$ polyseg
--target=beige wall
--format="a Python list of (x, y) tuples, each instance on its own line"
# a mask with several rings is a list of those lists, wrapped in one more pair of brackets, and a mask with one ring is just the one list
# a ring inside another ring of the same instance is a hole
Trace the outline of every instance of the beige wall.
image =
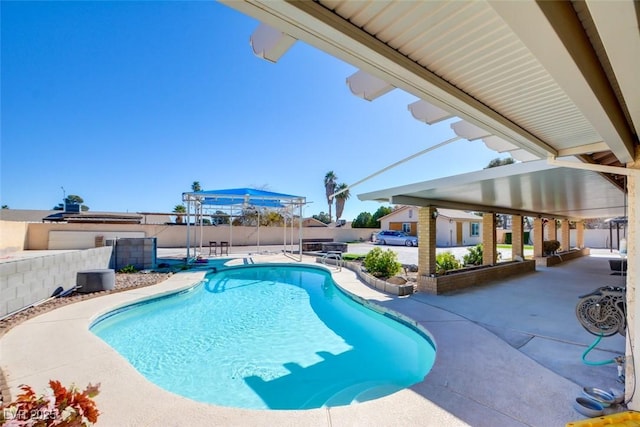
[(24, 250), (27, 237), (28, 223), (24, 222), (4, 221), (0, 219), (0, 254)]
[[(64, 241), (67, 249), (85, 249), (93, 246), (95, 236), (102, 235), (108, 238), (119, 237), (130, 237), (132, 233), (144, 233), (144, 237), (156, 237), (159, 248), (180, 247), (185, 247), (187, 227), (175, 225), (154, 225), (132, 224), (128, 225), (112, 224), (76, 224), (54, 223), (29, 223), (28, 228), (27, 239), (25, 249), (34, 250), (48, 250), (50, 241)], [(234, 246), (243, 246), (256, 245), (259, 237), (261, 245), (275, 245), (283, 243), (285, 230), (281, 227), (260, 227), (259, 231), (254, 227), (204, 226), (202, 230), (202, 237), (203, 245), (208, 245), (208, 241), (232, 241)], [(332, 238), (336, 241), (349, 242), (347, 241), (369, 240), (375, 229), (363, 229), (320, 227), (303, 228), (303, 239), (326, 238)], [(200, 244), (200, 227), (190, 227), (190, 240), (193, 247)], [(294, 228), (293, 237), (294, 244), (298, 242), (298, 229)], [(291, 242), (291, 228), (287, 227), (287, 242)], [(77, 243), (73, 246), (70, 242), (75, 240)], [(65, 239), (65, 231), (68, 235)]]

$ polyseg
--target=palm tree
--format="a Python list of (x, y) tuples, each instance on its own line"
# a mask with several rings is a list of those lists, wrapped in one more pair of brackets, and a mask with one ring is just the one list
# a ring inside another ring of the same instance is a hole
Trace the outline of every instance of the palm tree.
[(199, 181), (194, 181), (192, 184), (191, 189), (192, 187), (192, 191), (197, 192), (202, 191), (201, 186)]
[(336, 193), (342, 190), (346, 190), (341, 193), (335, 196), (336, 202), (336, 220), (340, 219), (344, 210), (344, 206), (346, 201), (350, 196), (350, 191), (346, 188), (348, 187), (346, 183), (340, 183), (336, 188)]
[(331, 222), (332, 215), (331, 215), (333, 200), (330, 196), (335, 193), (337, 176), (335, 175), (333, 171), (330, 171), (325, 174), (324, 180), (325, 192), (329, 209), (329, 218)]
[[(184, 205), (180, 204), (181, 205), (176, 205), (174, 208), (173, 213), (183, 214), (186, 213), (186, 208)], [(177, 224), (181, 224), (183, 221), (182, 215), (176, 215), (176, 222)]]

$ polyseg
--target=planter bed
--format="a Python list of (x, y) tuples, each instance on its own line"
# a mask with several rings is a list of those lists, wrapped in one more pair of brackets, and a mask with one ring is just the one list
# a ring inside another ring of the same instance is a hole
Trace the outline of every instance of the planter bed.
[(536, 266), (547, 267), (559, 264), (563, 262), (567, 261), (584, 256), (588, 256), (590, 252), (589, 248), (584, 248), (582, 249), (576, 249), (556, 254), (550, 256), (540, 257), (535, 257)]
[[(346, 268), (355, 272), (358, 277), (364, 282), (373, 288), (395, 295), (404, 296), (413, 294), (415, 290), (415, 284), (412, 282), (408, 282), (400, 285), (387, 282), (386, 280), (379, 279), (369, 274), (362, 270), (362, 266), (359, 262), (346, 261), (342, 261), (341, 265)], [(317, 257), (315, 262), (332, 265), (337, 265), (338, 260), (332, 259), (321, 258)]]
[(481, 266), (448, 272), (446, 275), (436, 276), (431, 276), (423, 275), (418, 277), (417, 282), (417, 291), (434, 294), (440, 294), (477, 286), (509, 277), (524, 274), (535, 271), (536, 262), (532, 260), (525, 260), (523, 261), (517, 261), (507, 262), (489, 266)]

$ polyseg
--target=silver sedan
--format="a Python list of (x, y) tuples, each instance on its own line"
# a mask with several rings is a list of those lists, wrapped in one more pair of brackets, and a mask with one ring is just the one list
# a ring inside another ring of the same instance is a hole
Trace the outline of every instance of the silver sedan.
[(414, 246), (418, 246), (418, 241), (417, 237), (408, 235), (402, 232), (398, 231), (382, 231), (376, 234), (376, 240), (379, 244), (384, 245), (395, 245)]

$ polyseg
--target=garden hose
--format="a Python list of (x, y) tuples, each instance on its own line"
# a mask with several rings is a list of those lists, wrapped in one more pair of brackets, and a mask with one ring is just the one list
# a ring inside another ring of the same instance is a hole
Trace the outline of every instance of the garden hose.
[(582, 361), (586, 364), (592, 366), (599, 366), (613, 363), (617, 363), (616, 358), (612, 359), (600, 361), (591, 361), (585, 360), (589, 352), (598, 345), (603, 336), (602, 332), (591, 345), (583, 352), (582, 357)]

